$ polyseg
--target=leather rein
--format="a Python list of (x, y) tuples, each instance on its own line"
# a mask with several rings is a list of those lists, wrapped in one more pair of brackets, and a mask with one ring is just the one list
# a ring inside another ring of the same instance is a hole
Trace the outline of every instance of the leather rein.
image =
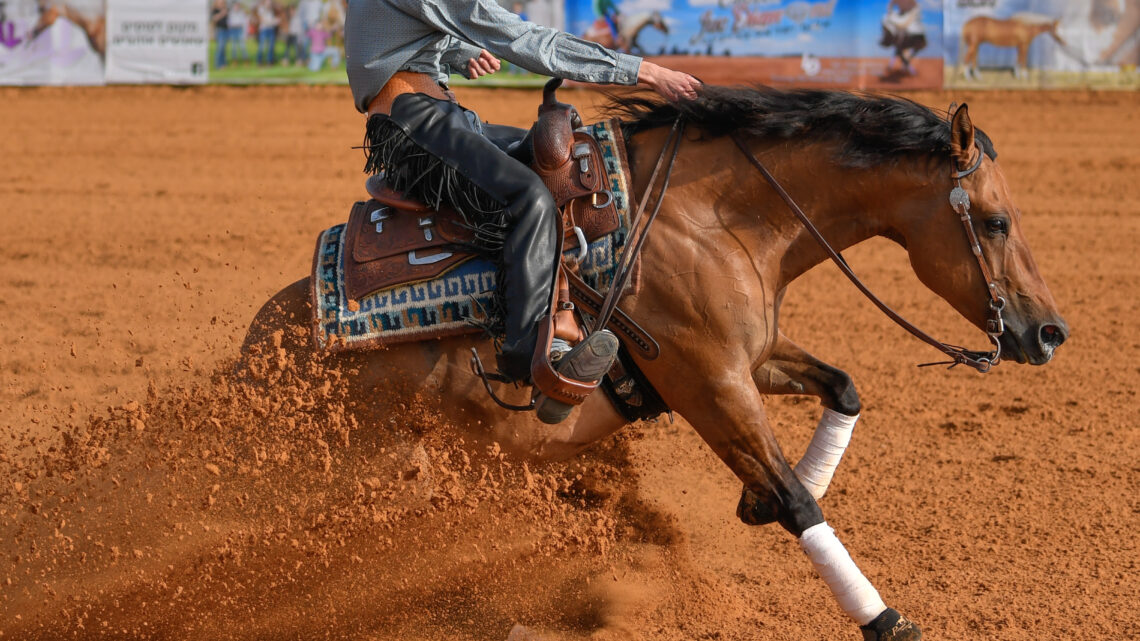
[(964, 227), (971, 250), (976, 258), (987, 285), (990, 313), (984, 330), (995, 348), (989, 352), (975, 351), (944, 343), (934, 338), (908, 321), (881, 300), (860, 280), (840, 254), (830, 245), (803, 211), (738, 136), (732, 135), (733, 141), (749, 161), (764, 177), (831, 259), (857, 288), (889, 318), (916, 337), (938, 349), (952, 359), (948, 361), (922, 364), (918, 366), (947, 365), (951, 368), (964, 364), (984, 373), (1000, 362), (1001, 350), (999, 338), (1004, 332), (1003, 310), (1006, 304), (1006, 300), (997, 294), (997, 285), (986, 262), (971, 220), (969, 195), (961, 186), (961, 179), (970, 176), (981, 166), (985, 153), (978, 145), (978, 157), (975, 163), (967, 169), (952, 172), (951, 177), (956, 183), (949, 196), (950, 205), (957, 212)]

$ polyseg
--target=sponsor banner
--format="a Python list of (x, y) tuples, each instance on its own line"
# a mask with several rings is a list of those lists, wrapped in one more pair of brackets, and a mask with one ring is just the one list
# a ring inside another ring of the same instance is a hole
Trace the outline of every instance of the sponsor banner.
[(945, 0), (945, 55), (946, 85), (952, 87), (1056, 87), (1061, 86), (1140, 87), (1137, 64), (1140, 59), (1140, 0)]
[(209, 30), (205, 2), (178, 0), (110, 0), (107, 19), (107, 40), (108, 46), (105, 75), (106, 81), (114, 83), (206, 83)]
[(0, 0), (0, 85), (90, 85), (104, 83), (104, 61), (106, 48), (104, 0)]
[(567, 0), (566, 23), (572, 33), (620, 50), (646, 56), (665, 65), (688, 71), (709, 82), (727, 83), (757, 82), (780, 85), (909, 88), (942, 86), (942, 0), (789, 0), (758, 2), (726, 0)]

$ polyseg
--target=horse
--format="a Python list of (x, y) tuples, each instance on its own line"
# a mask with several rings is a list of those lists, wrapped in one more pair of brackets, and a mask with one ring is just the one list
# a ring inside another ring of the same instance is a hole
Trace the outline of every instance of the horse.
[(41, 1), (38, 6), (40, 17), (32, 31), (32, 35), (28, 40), (29, 44), (50, 27), (61, 17), (67, 19), (84, 32), (90, 47), (101, 58), (105, 58), (106, 50), (106, 30), (105, 17), (101, 15), (89, 16), (66, 2), (45, 2)]
[[(760, 177), (743, 150), (773, 168), (780, 185), (801, 203), (826, 241), (839, 250), (879, 235), (903, 245), (918, 279), (979, 328), (992, 321), (993, 296), (1003, 299), (1004, 330), (998, 339), (1002, 354), (1020, 363), (1046, 364), (1069, 333), (1019, 226), (1021, 218), (989, 138), (974, 126), (964, 105), (949, 119), (909, 100), (824, 91), (707, 87), (696, 101), (660, 105), (635, 97), (616, 98), (626, 131), (636, 193), (642, 193), (677, 119), (687, 123), (657, 219), (642, 252), (641, 289), (621, 301), (621, 309), (659, 341), (660, 357), (636, 362), (668, 407), (682, 416), (744, 484), (737, 517), (752, 526), (776, 521), (799, 541), (843, 608), (875, 641), (920, 639), (918, 626), (885, 604), (826, 524), (819, 505), (862, 407), (849, 374), (814, 357), (780, 331), (779, 311), (787, 286), (828, 255)], [(299, 358), (318, 358), (344, 372), (368, 422), (400, 413), (398, 398), (388, 395), (401, 389), (432, 405), (471, 442), (496, 443), (519, 458), (537, 463), (571, 458), (629, 423), (602, 394), (593, 394), (560, 426), (544, 426), (531, 413), (509, 412), (492, 403), (469, 368), (472, 347), (488, 359), (494, 348), (489, 338), (460, 337), (392, 346), (381, 351), (320, 355), (309, 341), (310, 283), (302, 278), (275, 294), (255, 315), (242, 348), (245, 354), (291, 352)], [(818, 397), (824, 410), (807, 453), (794, 469), (782, 453), (765, 412), (764, 395), (791, 395)], [(946, 198), (958, 183), (973, 204), (968, 234)], [(499, 393), (509, 402), (526, 403), (531, 391), (500, 386)], [(984, 262), (992, 276), (983, 276), (978, 261)]]
[(1059, 20), (1047, 19), (1040, 16), (1022, 15), (1007, 19), (999, 19), (986, 16), (977, 16), (966, 22), (961, 31), (961, 49), (959, 65), (963, 67), (963, 73), (967, 79), (981, 80), (977, 62), (978, 48), (984, 43), (999, 47), (1016, 47), (1018, 59), (1014, 72), (1016, 78), (1028, 78), (1027, 61), (1030, 44), (1040, 35), (1048, 33), (1064, 47), (1064, 41), (1058, 33)]
[(605, 47), (633, 54), (645, 54), (644, 50), (639, 44), (638, 39), (642, 31), (651, 27), (667, 35), (669, 31), (668, 26), (659, 10), (627, 16), (618, 13), (616, 20), (618, 31), (618, 37), (616, 43), (609, 25), (603, 18), (598, 18), (582, 36), (583, 39), (600, 44)]

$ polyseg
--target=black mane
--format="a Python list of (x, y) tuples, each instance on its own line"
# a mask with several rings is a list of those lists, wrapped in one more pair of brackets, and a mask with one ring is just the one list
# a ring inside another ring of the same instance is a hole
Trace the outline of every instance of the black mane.
[[(867, 168), (904, 156), (922, 155), (948, 159), (950, 152), (950, 129), (948, 119), (917, 103), (906, 99), (838, 91), (812, 90), (780, 90), (769, 87), (725, 87), (708, 85), (697, 100), (672, 104), (651, 100), (642, 95), (611, 96), (610, 110), (625, 120), (624, 127), (628, 137), (647, 129), (670, 125), (681, 114), (689, 125), (697, 126), (709, 138), (739, 133), (758, 138), (783, 139), (799, 138), (830, 141), (838, 144), (838, 160), (845, 166)], [(975, 128), (977, 139), (988, 156), (995, 159), (997, 155), (989, 136)]]

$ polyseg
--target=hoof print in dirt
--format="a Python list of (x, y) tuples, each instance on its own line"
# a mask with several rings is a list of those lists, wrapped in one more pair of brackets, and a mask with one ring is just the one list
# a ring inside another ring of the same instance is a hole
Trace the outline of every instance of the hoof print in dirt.
[(875, 619), (868, 624), (860, 628), (862, 632), (864, 641), (919, 641), (922, 637), (921, 629), (914, 623), (892, 608), (888, 608)]

